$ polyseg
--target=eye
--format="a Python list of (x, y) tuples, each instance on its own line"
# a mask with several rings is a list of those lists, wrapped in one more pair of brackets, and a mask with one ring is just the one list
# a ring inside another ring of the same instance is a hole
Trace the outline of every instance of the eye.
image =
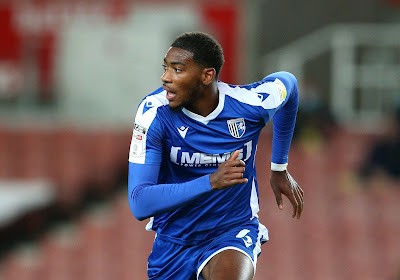
[(162, 66), (164, 70), (165, 72), (167, 68), (167, 66), (165, 64), (162, 64)]
[(174, 68), (175, 72), (180, 73), (178, 72), (182, 72), (182, 69), (178, 68)]

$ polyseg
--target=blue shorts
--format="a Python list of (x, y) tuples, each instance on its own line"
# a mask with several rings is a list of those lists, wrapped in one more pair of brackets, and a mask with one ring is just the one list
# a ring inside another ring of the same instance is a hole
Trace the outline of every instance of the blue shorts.
[(212, 239), (208, 240), (196, 245), (185, 246), (156, 238), (153, 245), (153, 249), (148, 260), (148, 273), (149, 279), (161, 279), (165, 280), (172, 279), (188, 279), (192, 280), (199, 279), (203, 279), (201, 272), (210, 259), (220, 252), (230, 249), (236, 250), (241, 252), (250, 258), (254, 267), (254, 273), (256, 270), (257, 257), (261, 252), (261, 244), (265, 243), (268, 239), (268, 231), (265, 226), (259, 223), (257, 218), (254, 219), (245, 224), (241, 224)]

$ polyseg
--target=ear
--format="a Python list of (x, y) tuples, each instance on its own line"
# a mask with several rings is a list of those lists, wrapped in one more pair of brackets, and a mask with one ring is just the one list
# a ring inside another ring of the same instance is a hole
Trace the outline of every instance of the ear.
[(204, 68), (203, 70), (202, 81), (204, 85), (208, 85), (211, 84), (216, 77), (216, 70), (213, 68)]

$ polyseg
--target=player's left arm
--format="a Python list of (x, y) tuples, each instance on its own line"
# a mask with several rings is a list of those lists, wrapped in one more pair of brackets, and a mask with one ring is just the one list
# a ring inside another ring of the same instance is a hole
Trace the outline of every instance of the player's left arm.
[(278, 96), (283, 102), (278, 106), (273, 118), (273, 140), (271, 162), (271, 173), (270, 184), (275, 196), (279, 209), (283, 209), (283, 204), (282, 193), (287, 196), (293, 207), (293, 217), (300, 218), (303, 209), (304, 201), (304, 192), (292, 177), (287, 170), (289, 149), (293, 135), (298, 107), (299, 99), (297, 81), (293, 74), (286, 72), (278, 72), (268, 76), (267, 79), (273, 79), (278, 89)]

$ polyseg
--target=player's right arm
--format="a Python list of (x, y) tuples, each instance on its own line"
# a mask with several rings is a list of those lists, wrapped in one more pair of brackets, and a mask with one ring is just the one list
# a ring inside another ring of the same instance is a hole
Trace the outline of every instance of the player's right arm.
[(128, 185), (129, 201), (130, 207), (133, 214), (139, 221), (168, 211), (171, 211), (187, 204), (212, 190), (210, 183), (209, 174), (188, 182), (173, 184), (158, 184), (157, 181), (160, 168), (160, 164), (141, 164), (129, 162), (129, 168)]
[(171, 184), (157, 184), (157, 180), (160, 168), (160, 164), (147, 164), (129, 163), (128, 190), (130, 207), (133, 214), (139, 221), (162, 213), (176, 209), (214, 190), (221, 190), (232, 186), (236, 184), (246, 183), (248, 179), (243, 177), (244, 167), (244, 162), (236, 159), (240, 151), (236, 151), (228, 160), (220, 165), (216, 172), (198, 178), (194, 180), (183, 183)]

